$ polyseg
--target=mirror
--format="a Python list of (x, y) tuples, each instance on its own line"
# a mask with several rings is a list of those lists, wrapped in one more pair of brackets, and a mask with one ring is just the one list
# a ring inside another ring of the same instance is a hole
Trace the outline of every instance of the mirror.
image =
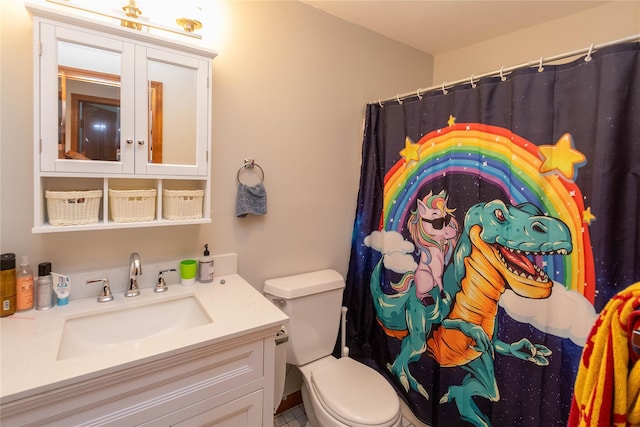
[[(120, 53), (64, 41), (58, 41), (58, 159), (121, 161), (121, 139), (133, 137), (121, 135), (121, 111), (120, 106), (123, 90), (134, 90), (134, 88), (123, 88), (120, 79), (121, 59)], [(146, 87), (148, 112), (147, 123), (147, 162), (159, 164), (196, 165), (196, 70), (166, 61), (147, 59), (146, 68), (141, 74), (146, 74), (146, 80), (141, 80)]]
[(85, 70), (81, 70), (63, 66), (59, 66), (58, 70), (59, 92), (59, 121), (60, 127), (58, 149), (58, 158), (89, 160), (100, 160), (119, 161), (120, 139), (120, 89), (118, 76), (104, 73), (89, 73)]
[(195, 69), (167, 62), (148, 59), (147, 64), (147, 77), (149, 81), (150, 105), (150, 124), (151, 134), (149, 138), (152, 155), (154, 163), (189, 165), (196, 165), (197, 93), (197, 74)]
[(120, 101), (121, 97), (120, 78), (121, 55), (117, 53), (63, 41), (58, 41), (58, 158), (63, 159), (119, 161), (120, 135)]

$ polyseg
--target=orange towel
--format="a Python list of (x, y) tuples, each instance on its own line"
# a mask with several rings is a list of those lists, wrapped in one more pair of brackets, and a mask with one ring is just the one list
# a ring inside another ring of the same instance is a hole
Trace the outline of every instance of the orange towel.
[(627, 416), (627, 421), (629, 425), (635, 427), (640, 426), (640, 363), (635, 363), (628, 378), (628, 382), (629, 386), (628, 391), (628, 402), (630, 406)]
[(628, 321), (631, 312), (640, 307), (640, 281), (619, 293), (609, 301), (599, 316), (591, 331), (582, 355), (575, 384), (573, 399), (567, 426), (594, 427), (610, 426), (615, 427), (640, 426), (640, 364), (636, 363), (630, 366), (629, 355), (629, 341), (631, 332)]

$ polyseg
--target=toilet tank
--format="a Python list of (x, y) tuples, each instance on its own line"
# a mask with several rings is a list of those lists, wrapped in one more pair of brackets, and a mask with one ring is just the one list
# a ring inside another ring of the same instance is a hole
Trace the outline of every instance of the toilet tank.
[(287, 353), (287, 363), (299, 366), (329, 355), (333, 352), (339, 329), (343, 290), (345, 285), (343, 277), (337, 272), (333, 270), (324, 270), (314, 272), (273, 279), (265, 281), (263, 292), (267, 298), (271, 300), (289, 316), (288, 330), (289, 338)]

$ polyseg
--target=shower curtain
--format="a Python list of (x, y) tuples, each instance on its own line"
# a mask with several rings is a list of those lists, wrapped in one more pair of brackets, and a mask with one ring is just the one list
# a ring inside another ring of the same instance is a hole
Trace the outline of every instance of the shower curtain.
[(638, 42), (611, 46), (566, 64), (518, 69), (509, 75), (488, 78), (402, 100), (367, 105), (359, 193), (344, 303), (349, 309), (347, 339), (351, 356), (383, 373), (419, 419), (434, 426), (566, 426), (579, 359), (597, 315), (611, 297), (640, 278), (640, 62)]

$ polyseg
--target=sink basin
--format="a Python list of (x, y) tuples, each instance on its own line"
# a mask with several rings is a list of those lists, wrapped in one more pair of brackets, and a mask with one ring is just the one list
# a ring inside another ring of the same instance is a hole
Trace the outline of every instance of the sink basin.
[(143, 305), (83, 315), (66, 319), (58, 351), (57, 359), (61, 360), (81, 355), (95, 353), (114, 348), (125, 343), (130, 343), (173, 332), (185, 330), (202, 325), (212, 323), (212, 320), (196, 298), (192, 295), (175, 299), (167, 299)]

